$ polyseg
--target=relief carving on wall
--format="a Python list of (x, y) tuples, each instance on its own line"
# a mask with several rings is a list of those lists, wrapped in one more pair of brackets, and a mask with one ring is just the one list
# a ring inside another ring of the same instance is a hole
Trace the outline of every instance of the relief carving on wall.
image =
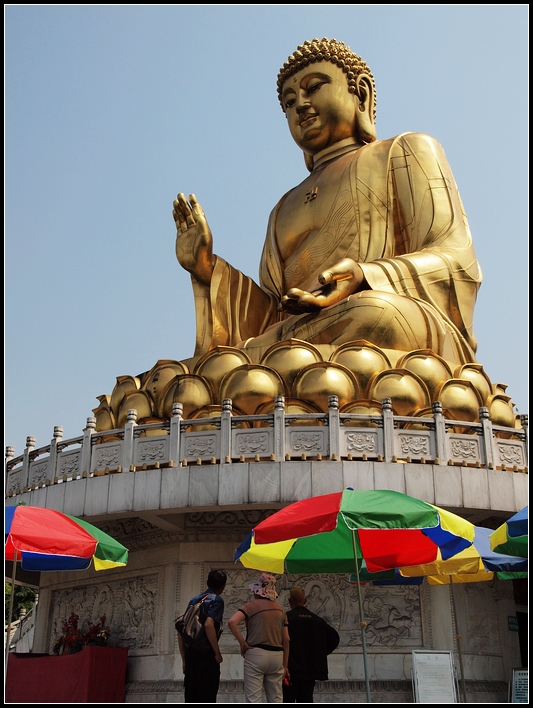
[(502, 443), (498, 442), (498, 449), (501, 461), (512, 466), (515, 465), (520, 467), (524, 465), (524, 460), (522, 450), (519, 446), (506, 443)]
[(459, 632), (464, 639), (464, 650), (474, 653), (481, 653), (500, 654), (502, 650), (497, 613), (498, 604), (493, 601), (491, 582), (483, 583), (465, 583), (461, 585), (464, 601), (464, 611), (459, 614)]
[(48, 460), (39, 464), (32, 464), (31, 468), (29, 484), (32, 485), (39, 485), (45, 482), (47, 478)]
[(465, 459), (469, 458), (476, 459), (479, 457), (479, 451), (477, 442), (451, 438), (449, 442), (451, 447), (452, 455), (455, 458), (460, 458)]
[(239, 453), (245, 455), (265, 453), (269, 450), (269, 435), (266, 433), (256, 433), (252, 434), (241, 433), (236, 435), (237, 448)]
[(346, 447), (347, 452), (372, 453), (377, 451), (377, 435), (370, 433), (348, 433), (345, 435)]
[(96, 446), (94, 453), (94, 468), (99, 469), (103, 469), (106, 467), (118, 466), (120, 463), (120, 457), (121, 449), (119, 445), (104, 448), (102, 447)]
[(158, 573), (95, 585), (81, 586), (69, 589), (55, 590), (52, 594), (51, 606), (53, 610), (50, 637), (50, 654), (56, 637), (60, 635), (63, 624), (72, 612), (79, 615), (79, 623), (82, 631), (87, 631), (86, 620), (97, 622), (100, 616), (106, 615), (106, 622), (111, 628), (110, 646), (128, 647), (133, 650), (154, 649), (155, 645), (156, 612), (158, 592)]
[(7, 493), (15, 493), (21, 489), (21, 483), (22, 469), (20, 468), (15, 471), (16, 472), (11, 472), (8, 477)]
[(198, 456), (206, 456), (215, 454), (216, 444), (216, 435), (206, 435), (208, 436), (187, 437), (185, 443), (185, 456), (188, 458)]
[(144, 442), (138, 442), (138, 456), (141, 462), (146, 463), (156, 460), (164, 460), (166, 453), (166, 445), (165, 441), (152, 441)]
[(81, 454), (77, 452), (73, 454), (61, 455), (59, 463), (58, 476), (64, 477), (66, 474), (68, 477), (72, 477), (78, 473)]
[(245, 510), (206, 512), (196, 512), (188, 514), (183, 514), (183, 522), (181, 526), (177, 525), (175, 531), (164, 530), (145, 519), (134, 517), (113, 520), (97, 525), (104, 531), (127, 546), (130, 551), (158, 546), (162, 544), (173, 543), (180, 541), (202, 541), (211, 538), (215, 534), (218, 540), (229, 540), (235, 542), (237, 546), (255, 525), (272, 514), (276, 510), (266, 510), (251, 509)]
[[(395, 648), (422, 648), (423, 636), (421, 601), (421, 586), (378, 586), (368, 583), (362, 587), (364, 619), (367, 623), (366, 636), (367, 646), (382, 650), (386, 647)], [(279, 595), (277, 601), (288, 611), (288, 596), (290, 588), (299, 585), (305, 590), (308, 599), (307, 606), (338, 630), (341, 638), (339, 647), (361, 647), (362, 641), (361, 636), (357, 585), (349, 582), (347, 575), (329, 574), (313, 574), (291, 575), (278, 576), (277, 588)], [(228, 618), (246, 602), (253, 598), (247, 586), (256, 579), (258, 572), (247, 569), (226, 568), (229, 580), (224, 593), (225, 607), (224, 617)], [(224, 631), (221, 641), (222, 646), (234, 647), (235, 641), (230, 633)]]
[(415, 435), (400, 435), (399, 437), (402, 454), (423, 455), (429, 456), (429, 438), (425, 436)]
[(324, 433), (320, 432), (302, 433), (301, 432), (295, 433), (290, 432), (291, 448), (296, 452), (302, 452), (321, 451), (324, 447)]

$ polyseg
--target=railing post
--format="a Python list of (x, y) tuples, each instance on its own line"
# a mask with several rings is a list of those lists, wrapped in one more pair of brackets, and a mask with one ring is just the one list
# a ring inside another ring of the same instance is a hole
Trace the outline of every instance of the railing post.
[(227, 398), (222, 401), (222, 408), (220, 426), (220, 437), (221, 441), (220, 460), (221, 463), (231, 463), (231, 435), (232, 399)]
[(180, 403), (174, 403), (172, 407), (172, 416), (170, 420), (169, 461), (173, 461), (175, 467), (180, 466), (181, 462), (180, 451), (180, 443), (181, 425), (183, 413), (183, 405)]
[(338, 460), (340, 456), (340, 420), (338, 396), (334, 395), (330, 395), (328, 398), (328, 414), (329, 436), (329, 456), (331, 460)]
[(50, 449), (48, 469), (47, 479), (51, 481), (58, 476), (57, 471), (58, 443), (62, 440), (63, 436), (63, 428), (60, 426), (54, 426), (54, 430), (53, 437), (50, 444)]
[(136, 426), (137, 414), (137, 410), (133, 409), (129, 409), (127, 412), (127, 422), (124, 429), (123, 450), (123, 462), (122, 469), (125, 471), (132, 471), (134, 446), (134, 429)]
[(5, 493), (9, 492), (8, 491), (9, 478), (8, 477), (8, 463), (14, 458), (15, 450), (14, 446), (6, 446), (5, 457)]
[(432, 408), (435, 422), (435, 441), (436, 457), (434, 464), (446, 465), (448, 460), (447, 449), (447, 441), (445, 421), (442, 408), (442, 402), (437, 401), (432, 404)]
[(525, 438), (524, 442), (526, 451), (527, 451), (528, 447), (527, 448), (528, 440), (528, 414), (521, 414), (520, 417), (520, 421), (522, 425), (525, 434)]
[(275, 397), (274, 420), (274, 451), (275, 459), (279, 461), (283, 461), (285, 457), (285, 398), (282, 396)]
[(392, 402), (391, 398), (383, 398), (382, 401), (383, 436), (384, 444), (384, 462), (391, 462), (394, 455), (394, 419), (392, 409)]
[(29, 477), (29, 468), (31, 460), (30, 457), (30, 453), (34, 450), (36, 441), (34, 436), (28, 436), (26, 439), (26, 448), (23, 454), (23, 461), (21, 477), (21, 492), (23, 492), (27, 489), (28, 485)]
[(489, 416), (489, 409), (486, 407), (479, 407), (479, 415), (482, 431), (482, 441), (484, 456), (484, 466), (492, 469), (494, 466), (494, 449), (492, 425)]
[(92, 436), (96, 431), (96, 417), (91, 416), (86, 419), (86, 427), (83, 431), (80, 471), (82, 477), (89, 476), (91, 470), (92, 448)]

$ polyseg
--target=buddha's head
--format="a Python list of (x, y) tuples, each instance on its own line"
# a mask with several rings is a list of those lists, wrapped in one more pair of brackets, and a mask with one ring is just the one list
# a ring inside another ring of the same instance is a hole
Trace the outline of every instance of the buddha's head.
[(334, 39), (305, 41), (288, 59), (278, 73), (278, 98), (287, 118), (292, 137), (303, 151), (308, 168), (312, 169), (314, 154), (350, 137), (362, 145), (376, 140), (375, 116), (376, 110), (376, 95), (374, 78), (367, 64), (347, 46)]

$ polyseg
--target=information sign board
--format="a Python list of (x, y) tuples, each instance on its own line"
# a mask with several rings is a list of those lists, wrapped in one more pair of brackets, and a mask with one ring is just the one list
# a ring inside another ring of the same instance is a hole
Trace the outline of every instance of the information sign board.
[(412, 650), (413, 670), (413, 690), (416, 703), (457, 703), (457, 692), (452, 651), (428, 651)]
[(511, 703), (528, 703), (528, 668), (514, 668), (511, 685)]

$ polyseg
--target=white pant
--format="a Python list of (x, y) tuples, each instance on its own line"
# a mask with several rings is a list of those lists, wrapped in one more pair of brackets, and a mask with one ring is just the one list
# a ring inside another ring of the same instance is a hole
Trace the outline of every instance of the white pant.
[(267, 703), (283, 703), (282, 687), (283, 669), (283, 651), (270, 651), (255, 647), (246, 651), (244, 659), (244, 690), (246, 702), (262, 703), (262, 692), (264, 687)]

